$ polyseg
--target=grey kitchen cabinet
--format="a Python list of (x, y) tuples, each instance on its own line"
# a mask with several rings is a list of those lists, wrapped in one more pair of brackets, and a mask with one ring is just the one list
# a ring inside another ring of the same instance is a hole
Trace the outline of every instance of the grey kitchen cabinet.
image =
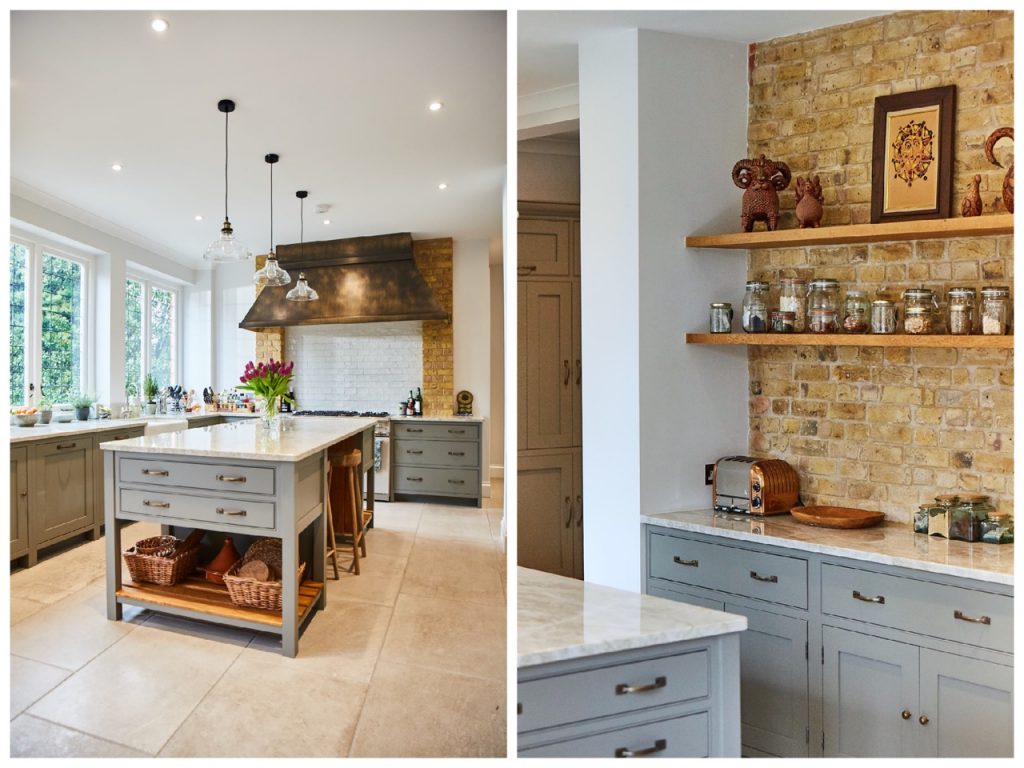
[(582, 578), (582, 496), (578, 451), (531, 452), (520, 456), (518, 463), (518, 565), (564, 576)]
[(97, 433), (94, 439), (95, 446), (93, 461), (94, 476), (93, 481), (93, 486), (95, 525), (97, 529), (103, 527), (103, 513), (105, 501), (105, 488), (103, 480), (103, 459), (99, 447), (100, 443), (110, 441), (119, 441), (144, 436), (145, 426), (126, 426), (116, 430)]
[(520, 217), (519, 221), (517, 242), (518, 248), (517, 256), (519, 272), (524, 275), (543, 276), (569, 276), (572, 269), (573, 254), (571, 221), (564, 219)]
[(91, 435), (71, 435), (62, 439), (36, 443), (31, 447), (32, 463), (30, 468), (29, 523), (31, 547), (38, 548), (82, 532), (91, 531), (95, 539), (99, 532), (99, 522), (96, 516), (94, 492), (95, 476), (95, 438)]
[(1012, 756), (1013, 596), (1011, 587), (764, 544), (646, 525), (646, 592), (748, 616), (748, 630), (742, 635), (741, 682), (744, 754), (783, 756)]
[(392, 487), (396, 499), (420, 496), (472, 501), (478, 506), (482, 505), (481, 422), (447, 420), (431, 421), (428, 417), (414, 420), (393, 420), (392, 425)]
[[(28, 463), (28, 448), (24, 446), (12, 446), (10, 452), (10, 508), (11, 560), (15, 559), (29, 554), (28, 503)], [(29, 565), (34, 565), (35, 558), (33, 553), (30, 557)]]
[(646, 647), (520, 668), (518, 678), (518, 756), (523, 757), (697, 757), (736, 756), (739, 752), (736, 687), (738, 645), (736, 633)]

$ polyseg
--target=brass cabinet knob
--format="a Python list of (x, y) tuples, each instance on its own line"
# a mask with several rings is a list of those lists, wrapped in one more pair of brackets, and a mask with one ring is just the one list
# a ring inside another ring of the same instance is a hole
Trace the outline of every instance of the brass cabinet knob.
[(901, 712), (901, 715), (902, 719), (907, 720), (911, 718), (912, 717), (912, 713), (905, 709)]
[(927, 725), (929, 721), (929, 718), (925, 715), (921, 715), (919, 718), (919, 723), (922, 725)]

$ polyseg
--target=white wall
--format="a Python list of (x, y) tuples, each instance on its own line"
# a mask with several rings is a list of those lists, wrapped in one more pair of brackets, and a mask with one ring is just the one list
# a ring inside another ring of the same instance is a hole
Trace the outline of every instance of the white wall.
[(214, 384), (214, 341), (212, 330), (214, 324), (213, 305), (214, 274), (213, 270), (196, 271), (197, 278), (195, 284), (185, 286), (182, 299), (183, 317), (183, 327), (182, 380), (201, 397), (202, 390)]
[(639, 592), (642, 572), (640, 514), (708, 506), (711, 496), (702, 481), (703, 465), (728, 452), (745, 450), (747, 427), (744, 409), (720, 405), (746, 401), (746, 353), (684, 347), (683, 333), (706, 328), (708, 302), (742, 291), (745, 267), (742, 255), (685, 252), (682, 240), (687, 233), (715, 230), (734, 220), (739, 201), (728, 175), (733, 163), (746, 153), (746, 48), (742, 45), (632, 29), (593, 37), (580, 45), (580, 127), (582, 275), (582, 354), (588, 368), (583, 387), (583, 466), (587, 521), (584, 531), (585, 579)]
[(454, 360), (452, 406), (454, 410), (454, 394), (465, 389), (473, 394), (473, 416), (484, 418), (481, 451), (484, 470), (483, 487), (485, 496), (490, 494), (490, 454), (491, 374), (490, 247), (489, 240), (455, 240), (453, 254), (453, 330)]
[(255, 289), (252, 279), (254, 268), (253, 261), (234, 264), (220, 264), (216, 266), (212, 280), (214, 331), (214, 348), (213, 385), (216, 391), (231, 390), (238, 383), (246, 362), (254, 359), (256, 333), (237, 327), (255, 301)]

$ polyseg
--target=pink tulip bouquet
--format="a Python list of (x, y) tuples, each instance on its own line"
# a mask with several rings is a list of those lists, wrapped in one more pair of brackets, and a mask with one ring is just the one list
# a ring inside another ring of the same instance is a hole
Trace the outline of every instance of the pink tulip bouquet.
[(244, 372), (240, 378), (241, 384), (236, 385), (236, 389), (250, 391), (265, 400), (267, 410), (276, 413), (278, 397), (291, 403), (295, 402), (289, 395), (293, 374), (294, 362), (275, 361), (272, 357), (268, 363), (261, 362), (257, 365), (250, 361), (246, 364)]

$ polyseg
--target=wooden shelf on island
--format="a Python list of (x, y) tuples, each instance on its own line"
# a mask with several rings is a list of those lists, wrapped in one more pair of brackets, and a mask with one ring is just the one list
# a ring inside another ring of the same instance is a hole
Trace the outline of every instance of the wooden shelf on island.
[(838, 245), (879, 242), (1009, 235), (1013, 235), (1013, 214), (995, 214), (986, 216), (848, 225), (801, 229), (789, 229), (772, 231), (762, 230), (747, 233), (741, 232), (716, 235), (693, 235), (685, 238), (685, 245), (689, 248), (756, 249)]
[[(238, 606), (232, 602), (226, 587), (207, 581), (200, 576), (192, 576), (172, 586), (166, 586), (143, 582), (135, 583), (126, 578), (121, 589), (116, 592), (117, 598), (124, 598), (138, 604), (177, 609), (220, 618), (257, 624), (280, 630), (282, 626), (282, 612)], [(299, 586), (299, 621), (301, 622), (324, 588), (323, 583), (305, 580)]]
[(943, 348), (983, 348), (1012, 349), (1014, 336), (1010, 335), (957, 335), (853, 334), (773, 333), (687, 333), (686, 344), (749, 346), (835, 346)]

